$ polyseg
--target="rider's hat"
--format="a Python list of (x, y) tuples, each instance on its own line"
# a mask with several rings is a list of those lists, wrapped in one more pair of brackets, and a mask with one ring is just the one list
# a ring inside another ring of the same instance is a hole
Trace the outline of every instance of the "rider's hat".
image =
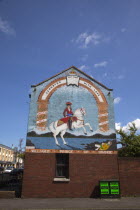
[(66, 105), (72, 105), (72, 103), (70, 102), (66, 102)]

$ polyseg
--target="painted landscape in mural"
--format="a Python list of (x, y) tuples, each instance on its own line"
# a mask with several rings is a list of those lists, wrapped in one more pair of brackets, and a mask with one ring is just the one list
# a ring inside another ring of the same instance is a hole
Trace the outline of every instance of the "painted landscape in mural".
[(31, 87), (31, 96), (29, 116), (27, 139), (26, 144), (26, 148), (42, 149), (73, 150), (92, 150), (103, 151), (107, 150), (111, 151), (116, 150), (116, 139), (114, 117), (113, 91), (98, 82), (75, 67), (70, 67), (69, 69), (65, 70), (51, 78)]

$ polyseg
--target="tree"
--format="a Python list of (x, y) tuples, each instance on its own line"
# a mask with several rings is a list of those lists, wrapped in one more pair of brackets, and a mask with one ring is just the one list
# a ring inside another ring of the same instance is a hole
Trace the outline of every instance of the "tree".
[(18, 154), (18, 157), (24, 160), (25, 158), (25, 152), (21, 152), (23, 153)]
[(117, 142), (121, 144), (122, 144), (122, 148), (118, 150), (118, 155), (122, 157), (140, 157), (140, 135), (136, 133), (137, 131), (137, 129), (134, 123), (133, 122), (131, 126), (129, 126), (128, 132), (123, 131), (122, 127), (119, 131), (116, 132), (120, 135), (120, 142)]
[(17, 156), (22, 159), (25, 159), (25, 152), (23, 150), (24, 147), (23, 146), (24, 139), (20, 138), (22, 139), (19, 139), (19, 142), (18, 149), (19, 147), (18, 151), (18, 155)]
[(19, 139), (19, 146), (18, 144), (19, 150), (18, 149), (19, 153), (22, 153), (23, 147), (23, 143), (24, 139), (20, 138), (22, 139)]

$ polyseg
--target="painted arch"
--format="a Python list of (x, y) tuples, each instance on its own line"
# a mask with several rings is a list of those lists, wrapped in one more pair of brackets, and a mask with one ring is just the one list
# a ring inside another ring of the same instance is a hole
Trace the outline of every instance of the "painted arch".
[[(54, 80), (45, 87), (41, 92), (38, 98), (37, 104), (38, 102), (37, 118), (36, 123), (37, 129), (42, 130), (42, 131), (46, 129), (47, 125), (48, 111), (48, 106), (49, 100), (53, 93), (59, 88), (67, 85), (67, 82), (66, 77), (62, 77), (55, 80)], [(108, 104), (106, 99), (102, 91), (94, 84), (89, 80), (81, 77), (80, 76), (79, 85), (85, 88), (92, 94), (96, 101), (98, 109), (98, 117), (99, 127), (100, 131), (105, 132), (109, 130), (108, 108)]]

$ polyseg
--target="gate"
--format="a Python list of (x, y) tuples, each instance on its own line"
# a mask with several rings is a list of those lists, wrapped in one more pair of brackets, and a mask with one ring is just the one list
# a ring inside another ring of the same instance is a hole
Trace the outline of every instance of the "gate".
[(15, 197), (19, 198), (21, 197), (22, 187), (23, 171), (20, 171), (16, 170), (10, 173), (4, 173), (0, 174), (0, 191), (15, 191)]

